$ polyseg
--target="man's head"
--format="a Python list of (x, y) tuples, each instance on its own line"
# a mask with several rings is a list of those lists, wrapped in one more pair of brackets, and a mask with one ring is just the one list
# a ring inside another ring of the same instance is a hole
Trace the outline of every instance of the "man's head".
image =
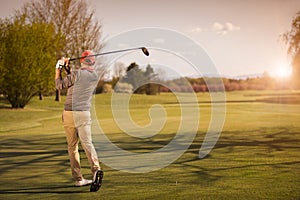
[(89, 50), (85, 50), (81, 55), (82, 59), (81, 57), (80, 62), (81, 63), (88, 66), (93, 66), (95, 63), (95, 56), (90, 56), (93, 55), (93, 52)]

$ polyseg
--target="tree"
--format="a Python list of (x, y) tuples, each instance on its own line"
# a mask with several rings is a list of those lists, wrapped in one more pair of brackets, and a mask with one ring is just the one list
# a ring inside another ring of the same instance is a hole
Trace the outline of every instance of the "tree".
[(155, 79), (156, 75), (153, 69), (149, 64), (144, 72), (142, 69), (140, 69), (139, 65), (134, 62), (128, 66), (126, 74), (122, 80), (121, 81), (132, 85), (134, 90), (134, 93), (141, 94), (146, 94), (150, 95), (159, 93), (158, 92), (158, 85), (150, 82)]
[[(30, 2), (26, 3), (20, 11), (21, 15), (25, 14), (28, 21), (32, 23), (37, 22), (42, 22), (44, 23), (53, 24), (57, 35), (61, 33), (65, 36), (66, 40), (62, 41), (63, 47), (56, 48), (56, 53), (57, 57), (65, 56), (68, 57), (76, 57), (80, 56), (83, 51), (87, 49), (90, 49), (97, 52), (99, 52), (102, 46), (100, 42), (101, 32), (101, 26), (99, 22), (94, 18), (94, 11), (89, 8), (87, 2), (84, 0), (33, 0)], [(58, 91), (57, 92), (56, 100), (59, 100)]]
[(48, 75), (54, 73), (55, 59), (55, 48), (59, 47), (61, 41), (63, 41), (63, 37), (56, 34), (54, 26), (46, 23), (35, 23), (27, 24), (24, 15), (16, 17), (11, 21), (8, 19), (1, 20), (0, 41), (1, 44), (0, 49), (0, 71), (1, 75), (0, 84), (0, 92), (5, 95), (5, 96), (13, 108), (24, 108), (25, 106), (33, 96), (38, 94), (41, 90), (41, 88), (45, 91), (49, 89), (54, 90), (54, 82), (52, 76)]
[(144, 75), (146, 78), (146, 80), (150, 83), (146, 84), (146, 94), (149, 95), (154, 95), (158, 93), (159, 93), (159, 86), (160, 85), (156, 84), (150, 82), (154, 80), (158, 77), (157, 74), (154, 73), (154, 69), (152, 68), (150, 64), (148, 64), (146, 68), (146, 70), (144, 74)]
[(146, 81), (146, 77), (145, 79), (144, 73), (139, 67), (139, 65), (134, 62), (127, 67), (127, 68), (125, 77), (123, 78), (121, 82), (124, 82), (132, 85), (135, 94), (136, 93), (141, 94), (145, 93), (145, 88), (144, 84)]
[(297, 86), (298, 87), (300, 87), (300, 80), (299, 82), (300, 76), (300, 11), (299, 11), (294, 18), (292, 22), (292, 25), (290, 31), (286, 32), (283, 36), (283, 40), (285, 41), (288, 46), (288, 54), (291, 55), (292, 59), (293, 73), (293, 79)]

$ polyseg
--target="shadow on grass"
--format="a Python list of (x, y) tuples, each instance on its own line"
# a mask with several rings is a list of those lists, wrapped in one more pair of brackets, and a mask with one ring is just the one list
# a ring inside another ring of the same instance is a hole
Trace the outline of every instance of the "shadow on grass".
[[(275, 129), (271, 128), (262, 128), (257, 130), (245, 131), (228, 131), (223, 132), (217, 143), (214, 147), (212, 151), (204, 160), (211, 159), (218, 159), (218, 162), (222, 162), (226, 165), (221, 165), (215, 168), (207, 169), (201, 167), (201, 165), (197, 166), (188, 163), (198, 160), (199, 149), (202, 143), (202, 138), (196, 138), (194, 143), (190, 147), (188, 151), (194, 155), (194, 159), (180, 161), (178, 164), (190, 167), (197, 167), (202, 171), (206, 171), (210, 172), (226, 170), (239, 169), (255, 167), (269, 167), (274, 168), (283, 167), (290, 168), (289, 166), (300, 164), (300, 160), (294, 160), (295, 156), (300, 152), (300, 131), (293, 131), (285, 127)], [(227, 166), (227, 162), (231, 162), (231, 164)], [(291, 159), (289, 161), (289, 155)]]
[[(217, 143), (214, 147), (214, 149), (223, 149), (228, 153), (233, 152), (235, 147), (263, 147), (269, 151), (281, 151), (286, 150), (290, 148), (300, 148), (298, 144), (300, 143), (300, 132), (292, 131), (285, 127), (281, 127), (274, 130), (271, 128), (263, 128), (255, 130), (239, 131), (223, 131)], [(169, 143), (176, 134), (168, 134), (165, 136), (155, 136), (149, 139), (132, 138), (124, 134), (124, 137), (120, 137), (118, 141), (113, 141), (117, 146), (123, 149), (128, 151), (151, 152), (163, 147)], [(205, 133), (201, 132), (203, 133), (198, 133), (192, 144), (189, 147), (188, 151), (198, 155), (200, 147), (201, 147)], [(178, 145), (178, 149), (182, 149), (179, 143)], [(205, 158), (209, 158), (209, 154), (208, 156)], [(199, 159), (196, 156), (195, 159)]]
[[(106, 182), (111, 189), (117, 189), (120, 184), (125, 188), (129, 184), (134, 185), (139, 184), (135, 181), (147, 176), (144, 185), (154, 184), (168, 180), (168, 182), (182, 178), (187, 183), (199, 184), (209, 187), (221, 179), (225, 176), (229, 176), (228, 172), (218, 173), (228, 170), (239, 170), (256, 167), (255, 171), (265, 167), (275, 169), (282, 167), (289, 169), (293, 165), (300, 165), (300, 160), (290, 160), (286, 158), (272, 161), (263, 159), (275, 157), (275, 153), (282, 152), (284, 153), (292, 150), (299, 153), (300, 133), (284, 127), (280, 128), (263, 128), (255, 130), (239, 131), (228, 131), (223, 132), (218, 142), (211, 153), (203, 159), (199, 160), (199, 152), (205, 133), (198, 133), (194, 141), (185, 154), (184, 154), (168, 168), (164, 169), (166, 172), (161, 173), (161, 171), (150, 172), (149, 175), (134, 175), (136, 179), (131, 180), (133, 175), (124, 173), (122, 180), (129, 180), (115, 185), (115, 182), (109, 180)], [(66, 176), (65, 170), (69, 170), (69, 166), (66, 148), (65, 138), (56, 136), (48, 138), (31, 138), (28, 136), (22, 136), (23, 138), (14, 139), (8, 138), (1, 141), (0, 175), (6, 177), (2, 182), (0, 188), (0, 194), (12, 195), (17, 194), (50, 194), (89, 193), (88, 188), (77, 188), (73, 186), (71, 182), (60, 182), (54, 179), (48, 180), (42, 180), (52, 176), (59, 177)], [(147, 139), (123, 138), (121, 137), (114, 143), (127, 151), (140, 152), (152, 152), (166, 145), (175, 134), (170, 134), (165, 136), (163, 135)], [(50, 169), (49, 173), (46, 168), (41, 172), (26, 174), (21, 179), (22, 185), (13, 185), (18, 178), (13, 174), (15, 170), (23, 169), (24, 166), (35, 167), (45, 166)], [(251, 162), (252, 157), (257, 157), (262, 160)], [(37, 182), (32, 183), (32, 180), (41, 180), (41, 183)], [(121, 177), (111, 178), (117, 180)], [(180, 174), (175, 173), (180, 169)], [(243, 176), (242, 172), (239, 176)]]
[[(50, 163), (56, 162), (61, 165), (64, 165), (69, 160), (58, 160), (57, 157), (65, 156), (67, 159), (67, 150), (61, 150), (63, 145), (66, 146), (65, 142), (62, 137), (58, 142), (56, 138), (54, 139), (45, 138), (45, 140), (41, 140), (38, 138), (19, 139), (15, 138), (16, 139), (5, 139), (1, 141), (1, 149), (0, 166), (1, 172), (0, 170), (0, 175), (7, 173), (10, 170), (32, 164), (41, 164), (41, 163), (45, 166), (49, 166)], [(58, 148), (54, 150), (55, 146)]]
[(220, 139), (214, 149), (227, 149), (227, 152), (233, 152), (235, 147), (251, 147), (264, 148), (267, 156), (271, 152), (279, 151), (283, 151), (291, 148), (300, 149), (299, 145), (300, 141), (300, 132), (292, 131), (285, 127), (281, 127), (276, 130), (271, 130), (268, 128), (262, 128), (257, 130), (245, 131), (237, 131), (223, 132)]
[(35, 194), (52, 193), (56, 194), (75, 193), (82, 193), (89, 192), (89, 188), (84, 191), (74, 186), (71, 181), (67, 182), (59, 180), (67, 180), (71, 178), (71, 174), (66, 175), (66, 171), (69, 170), (69, 162), (67, 154), (67, 145), (63, 136), (60, 137), (48, 135), (43, 135), (40, 137), (36, 137), (25, 135), (23, 135), (19, 138), (13, 138), (2, 139), (0, 143), (1, 148), (0, 155), (0, 173), (1, 177), (0, 194)]
[[(254, 150), (252, 156), (257, 155), (269, 157), (275, 155), (269, 154), (274, 152), (287, 151), (290, 149), (300, 149), (299, 142), (300, 144), (300, 132), (292, 131), (285, 127), (279, 127), (275, 128), (263, 128), (255, 130), (239, 131), (224, 131), (210, 154), (203, 159), (207, 159), (211, 158), (211, 154), (216, 150), (225, 154), (238, 153), (239, 149), (237, 148), (242, 148), (245, 150), (253, 148), (257, 148), (257, 151)], [(125, 134), (118, 139), (118, 141), (113, 141), (113, 143), (122, 149), (129, 151), (143, 153), (152, 152), (157, 150), (163, 147), (169, 143), (176, 134), (175, 133), (171, 134), (168, 134), (164, 136), (155, 136), (149, 139), (134, 138), (126, 135)], [(185, 162), (190, 162), (199, 160), (199, 150), (202, 144), (205, 133), (201, 132), (203, 133), (198, 133), (192, 144), (191, 144), (186, 152), (194, 154), (191, 159), (191, 155)], [(177, 144), (178, 149), (183, 149), (181, 144)], [(184, 164), (183, 160), (182, 162), (175, 162), (179, 164)]]
[(0, 191), (0, 194), (41, 194), (63, 194), (86, 193), (90, 193), (89, 190), (89, 186), (86, 186), (84, 187), (85, 191), (81, 190), (83, 189), (81, 187), (80, 190), (75, 190), (78, 189), (78, 188), (74, 186), (46, 186), (42, 187), (32, 187), (13, 189), (9, 189), (4, 191)]

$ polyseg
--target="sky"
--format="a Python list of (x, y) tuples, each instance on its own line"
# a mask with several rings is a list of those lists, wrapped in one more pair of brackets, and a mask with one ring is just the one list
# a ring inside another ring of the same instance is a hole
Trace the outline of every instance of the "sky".
[[(154, 27), (164, 29), (172, 30), (184, 35), (194, 41), (203, 48), (214, 64), (220, 74), (228, 76), (239, 76), (256, 74), (260, 74), (265, 72), (274, 73), (285, 73), (288, 66), (290, 62), (290, 58), (287, 54), (287, 47), (280, 39), (280, 35), (290, 29), (292, 20), (296, 13), (300, 11), (300, 0), (185, 0), (90, 0), (86, 0), (95, 11), (95, 17), (99, 20), (102, 25), (103, 37), (104, 41), (121, 33), (135, 29), (147, 27)], [(19, 8), (25, 2), (30, 0), (0, 0), (1, 4), (0, 11), (0, 17), (6, 17), (12, 14), (14, 10)]]

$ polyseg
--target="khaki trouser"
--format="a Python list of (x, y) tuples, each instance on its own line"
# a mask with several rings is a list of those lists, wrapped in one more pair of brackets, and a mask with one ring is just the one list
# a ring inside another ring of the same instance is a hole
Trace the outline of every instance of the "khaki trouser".
[(81, 172), (80, 160), (80, 156), (78, 150), (79, 139), (89, 161), (91, 168), (92, 176), (98, 169), (99, 171), (100, 167), (96, 151), (92, 142), (91, 129), (91, 120), (89, 111), (63, 111), (63, 123), (66, 135), (68, 146), (68, 153), (70, 158), (70, 162), (72, 173), (74, 180), (79, 181), (83, 179)]

